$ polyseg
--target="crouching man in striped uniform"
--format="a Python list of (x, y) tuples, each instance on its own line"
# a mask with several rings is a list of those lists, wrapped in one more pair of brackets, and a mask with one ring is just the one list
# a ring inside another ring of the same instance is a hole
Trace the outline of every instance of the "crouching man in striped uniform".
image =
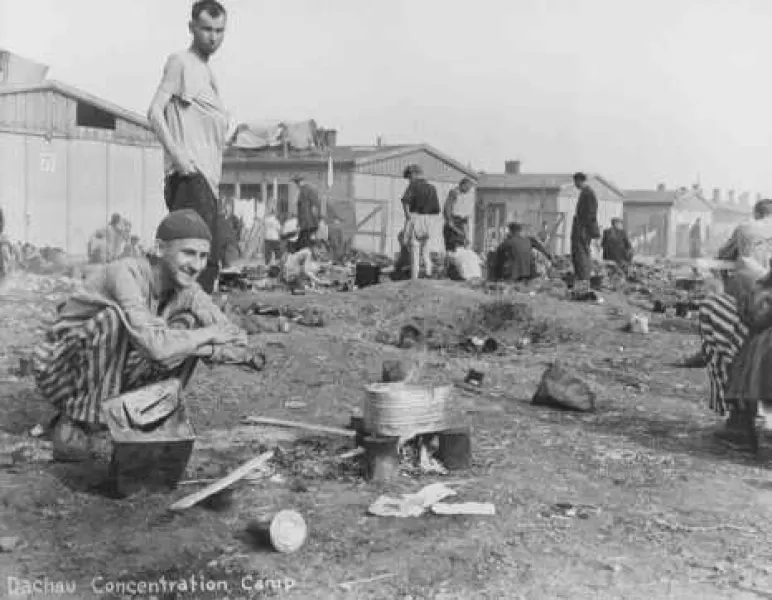
[(36, 349), (33, 361), (37, 388), (58, 411), (52, 434), (56, 460), (82, 460), (89, 455), (89, 434), (103, 426), (101, 407), (105, 401), (120, 394), (173, 377), (179, 378), (183, 386), (189, 382), (199, 357), (215, 362), (225, 354), (237, 363), (239, 354), (248, 352), (246, 334), (230, 322), (196, 281), (207, 263), (212, 236), (204, 220), (194, 210), (178, 210), (167, 215), (157, 229), (156, 251), (145, 257), (122, 258), (100, 269), (60, 308), (58, 318), (45, 340)]
[(717, 257), (722, 260), (735, 261), (736, 268), (733, 274), (724, 277), (723, 290), (708, 293), (700, 306), (699, 323), (701, 342), (701, 356), (688, 359), (683, 366), (706, 366), (710, 386), (709, 408), (722, 417), (728, 413), (725, 429), (716, 432), (719, 436), (733, 439), (745, 435), (748, 421), (756, 417), (755, 407), (726, 401), (725, 393), (734, 360), (748, 337), (748, 328), (741, 315), (741, 308), (747, 300), (757, 281), (767, 275), (772, 257), (772, 200), (766, 199), (756, 203), (753, 210), (753, 219), (739, 225), (719, 251)]

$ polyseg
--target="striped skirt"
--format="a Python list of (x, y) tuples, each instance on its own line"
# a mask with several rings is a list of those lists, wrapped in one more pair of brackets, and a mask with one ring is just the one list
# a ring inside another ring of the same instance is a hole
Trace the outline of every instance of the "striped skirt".
[[(197, 363), (196, 356), (167, 363), (156, 362), (143, 355), (134, 346), (117, 309), (108, 306), (89, 320), (60, 318), (53, 326), (46, 340), (35, 348), (33, 366), (37, 387), (43, 397), (54, 405), (58, 411), (74, 421), (95, 425), (103, 425), (101, 410), (103, 402), (123, 393), (172, 377), (179, 377), (184, 387), (190, 379)], [(176, 328), (190, 328), (195, 321), (190, 314), (181, 314), (169, 325)]]
[(709, 408), (722, 416), (726, 413), (725, 393), (732, 362), (747, 338), (748, 331), (738, 312), (736, 300), (732, 296), (722, 293), (711, 293), (706, 296), (699, 308), (699, 329), (703, 353), (707, 361), (707, 369), (710, 386)]

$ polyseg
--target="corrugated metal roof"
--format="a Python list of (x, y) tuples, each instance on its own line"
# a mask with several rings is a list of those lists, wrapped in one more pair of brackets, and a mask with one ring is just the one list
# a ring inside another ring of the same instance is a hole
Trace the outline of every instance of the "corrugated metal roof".
[(700, 195), (692, 190), (681, 191), (675, 190), (625, 190), (625, 204), (638, 205), (654, 205), (673, 206), (680, 210), (703, 211), (707, 212), (713, 210), (713, 205)]
[(37, 84), (0, 85), (0, 95), (9, 95), (23, 93), (47, 91), (54, 91), (66, 96), (91, 104), (103, 110), (134, 124), (150, 130), (150, 126), (146, 118), (138, 114), (65, 83), (55, 80), (46, 80)]
[(625, 190), (625, 203), (632, 204), (672, 204), (676, 201), (677, 192), (674, 190)]
[(289, 163), (287, 162), (321, 164), (327, 162), (331, 153), (334, 163), (353, 163), (360, 159), (380, 155), (387, 152), (396, 151), (413, 151), (416, 146), (336, 146), (329, 150), (316, 149), (302, 150), (289, 150), (285, 157), (283, 150), (274, 148), (256, 149), (229, 149), (226, 153), (226, 159), (230, 158), (252, 162)]
[[(566, 186), (573, 185), (573, 173), (553, 174), (536, 174), (532, 173), (510, 174), (480, 174), (477, 186), (481, 189), (534, 190), (542, 189), (553, 190), (558, 190)], [(595, 180), (616, 193), (621, 199), (624, 195), (623, 191), (607, 179), (597, 174), (587, 174), (588, 180)]]
[(486, 174), (480, 175), (478, 186), (480, 188), (511, 189), (559, 189), (568, 184), (573, 184), (573, 174), (529, 174)]
[(319, 149), (315, 149), (299, 151), (289, 150), (286, 157), (283, 151), (274, 148), (266, 149), (227, 149), (224, 159), (224, 164), (244, 163), (263, 164), (323, 165), (327, 163), (331, 154), (334, 163), (341, 164), (363, 165), (394, 158), (415, 152), (424, 151), (449, 164), (472, 179), (477, 180), (479, 176), (478, 172), (462, 164), (436, 149), (426, 144), (403, 144), (399, 145), (377, 146), (354, 145), (333, 147), (330, 151)]

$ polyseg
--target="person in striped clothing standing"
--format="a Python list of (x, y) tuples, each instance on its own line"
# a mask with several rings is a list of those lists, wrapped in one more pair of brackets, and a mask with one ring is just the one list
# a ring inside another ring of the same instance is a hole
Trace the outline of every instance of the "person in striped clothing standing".
[(191, 208), (169, 213), (157, 227), (157, 251), (142, 257), (122, 258), (96, 271), (59, 309), (58, 317), (44, 341), (37, 346), (33, 358), (33, 369), (38, 390), (55, 408), (58, 413), (52, 423), (55, 460), (76, 461), (89, 457), (90, 434), (103, 426), (102, 406), (105, 401), (126, 392), (170, 378), (179, 378), (183, 386), (187, 384), (199, 359), (215, 362), (248, 362), (247, 334), (232, 324), (197, 282), (197, 278), (206, 266), (213, 236), (203, 219)]

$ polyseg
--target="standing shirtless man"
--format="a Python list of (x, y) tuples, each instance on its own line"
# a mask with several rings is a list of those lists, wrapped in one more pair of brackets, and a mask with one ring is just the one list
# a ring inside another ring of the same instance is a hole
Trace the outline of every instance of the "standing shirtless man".
[(217, 51), (223, 40), (227, 17), (224, 7), (215, 0), (199, 0), (193, 4), (189, 27), (193, 38), (190, 48), (170, 55), (165, 65), (162, 80), (149, 109), (148, 119), (165, 151), (165, 200), (169, 211), (191, 208), (198, 212), (207, 224), (214, 237), (207, 266), (201, 273), (198, 281), (206, 292), (211, 293), (219, 276), (221, 246), (218, 234), (217, 219), (220, 211), (218, 195), (224, 148), (233, 142), (243, 126), (237, 126), (226, 110), (220, 98), (218, 88), (209, 64), (210, 57)]

